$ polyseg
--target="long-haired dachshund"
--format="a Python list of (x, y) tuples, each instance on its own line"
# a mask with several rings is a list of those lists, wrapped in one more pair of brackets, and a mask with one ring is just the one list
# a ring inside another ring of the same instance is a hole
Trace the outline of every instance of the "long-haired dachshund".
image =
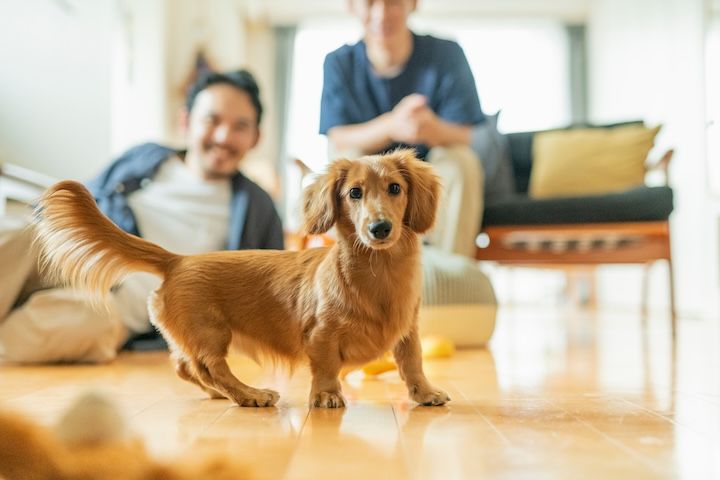
[(101, 297), (130, 272), (145, 271), (162, 277), (164, 282), (149, 298), (150, 319), (168, 341), (179, 377), (198, 385), (214, 398), (227, 397), (241, 406), (273, 406), (278, 400), (278, 392), (246, 386), (233, 375), (225, 359), (232, 343), (245, 350), (289, 362), (308, 360), (312, 371), (311, 407), (343, 407), (345, 403), (338, 376), (342, 366), (362, 364), (392, 349), (412, 399), (424, 405), (441, 405), (450, 400), (446, 393), (431, 386), (423, 373), (418, 327), (421, 287), (420, 244), (418, 236), (433, 226), (440, 189), (439, 181), (428, 164), (417, 160), (411, 151), (399, 150), (383, 156), (368, 156), (357, 160), (337, 159), (304, 193), (305, 230), (311, 233), (323, 233), (336, 225), (338, 240), (335, 246), (298, 251), (228, 251), (189, 256), (173, 254), (156, 245), (123, 232), (102, 215), (89, 192), (79, 183), (65, 180), (48, 189), (36, 210), (37, 235), (47, 263), (62, 281)]

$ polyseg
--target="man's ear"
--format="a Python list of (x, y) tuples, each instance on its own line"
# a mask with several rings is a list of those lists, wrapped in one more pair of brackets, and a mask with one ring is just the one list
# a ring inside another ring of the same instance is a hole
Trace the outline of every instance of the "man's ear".
[(339, 159), (331, 163), (325, 172), (316, 178), (303, 192), (304, 230), (310, 234), (318, 234), (327, 232), (336, 222), (340, 213), (340, 189), (351, 166), (351, 160)]

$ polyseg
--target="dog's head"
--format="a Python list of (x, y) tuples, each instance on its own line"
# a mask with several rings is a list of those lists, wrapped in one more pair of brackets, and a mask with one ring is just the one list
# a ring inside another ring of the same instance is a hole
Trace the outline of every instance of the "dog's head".
[(397, 150), (389, 154), (363, 157), (357, 160), (340, 159), (331, 163), (326, 172), (318, 177), (304, 192), (305, 231), (312, 234), (324, 233), (336, 224), (340, 233), (347, 236), (355, 232), (362, 243), (367, 247), (380, 250), (391, 247), (402, 236), (404, 228), (420, 234), (429, 230), (434, 223), (440, 191), (440, 182), (430, 165), (417, 159), (412, 150)]

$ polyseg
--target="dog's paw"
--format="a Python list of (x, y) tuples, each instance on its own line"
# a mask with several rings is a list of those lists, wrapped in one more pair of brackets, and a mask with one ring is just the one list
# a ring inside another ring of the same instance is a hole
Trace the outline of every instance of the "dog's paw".
[(340, 408), (345, 407), (345, 400), (343, 396), (340, 392), (319, 392), (311, 395), (311, 399), (310, 403), (311, 407), (322, 408)]
[(238, 405), (245, 407), (269, 407), (275, 405), (279, 399), (279, 395), (278, 392), (268, 389), (258, 389), (243, 397), (237, 400)]
[(414, 401), (424, 406), (436, 406), (443, 405), (450, 401), (451, 399), (447, 393), (441, 390), (431, 387), (424, 389), (416, 388), (411, 390), (411, 396)]

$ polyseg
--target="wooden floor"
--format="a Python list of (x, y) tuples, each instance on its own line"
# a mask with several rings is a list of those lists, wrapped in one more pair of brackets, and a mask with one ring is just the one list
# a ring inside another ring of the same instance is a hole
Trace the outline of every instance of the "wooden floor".
[(251, 384), (278, 389), (283, 395), (278, 408), (256, 409), (234, 407), (229, 401), (204, 399), (200, 391), (176, 378), (164, 354), (125, 354), (109, 366), (62, 366), (35, 368), (0, 368), (0, 405), (26, 412), (41, 422), (51, 423), (79, 393), (93, 388), (107, 392), (117, 400), (133, 428), (157, 455), (166, 456), (209, 450), (224, 452), (247, 463), (259, 478), (315, 479), (494, 478), (517, 479), (720, 478), (720, 332), (717, 321), (680, 320), (677, 348), (671, 348), (667, 317), (650, 318), (644, 334), (638, 315), (502, 309), (490, 350), (460, 351), (451, 359), (425, 362), (429, 378), (448, 391), (454, 400), (446, 407), (418, 407), (409, 402), (396, 372), (369, 381), (354, 373), (343, 386), (350, 403), (344, 410), (308, 410), (305, 404), (309, 386), (307, 372), (301, 370), (292, 378), (261, 369), (241, 359), (233, 359), (233, 369)]

